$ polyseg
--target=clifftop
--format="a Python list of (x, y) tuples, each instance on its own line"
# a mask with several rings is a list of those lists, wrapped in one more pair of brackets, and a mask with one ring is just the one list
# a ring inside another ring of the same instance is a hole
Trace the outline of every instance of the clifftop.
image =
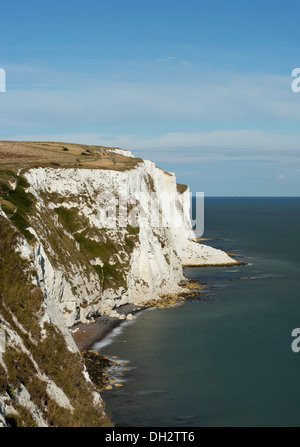
[(0, 141), (0, 167), (14, 169), (12, 168), (31, 167), (50, 167), (73, 168), (100, 169), (105, 169), (123, 171), (132, 168), (143, 160), (139, 158), (133, 157), (130, 151), (118, 148), (110, 148), (102, 146), (92, 146), (69, 143), (49, 142), (26, 142)]

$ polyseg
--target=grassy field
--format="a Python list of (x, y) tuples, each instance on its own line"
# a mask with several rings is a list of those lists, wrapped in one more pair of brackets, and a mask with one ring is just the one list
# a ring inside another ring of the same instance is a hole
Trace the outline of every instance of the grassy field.
[(91, 146), (67, 143), (49, 142), (24, 142), (0, 141), (0, 165), (2, 169), (12, 169), (36, 167), (57, 167), (68, 168), (72, 167), (92, 169), (104, 169), (124, 171), (132, 168), (142, 161), (140, 158), (127, 157), (113, 152), (114, 148), (110, 148), (102, 146)]

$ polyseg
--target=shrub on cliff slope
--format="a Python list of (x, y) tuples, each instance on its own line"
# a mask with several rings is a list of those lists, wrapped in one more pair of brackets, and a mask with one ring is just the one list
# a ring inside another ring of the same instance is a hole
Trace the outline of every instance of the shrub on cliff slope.
[[(95, 402), (96, 391), (91, 382), (87, 381), (84, 372), (84, 363), (81, 355), (70, 351), (62, 334), (55, 325), (47, 323), (41, 324), (42, 319), (45, 315), (46, 309), (43, 305), (43, 295), (41, 290), (31, 282), (35, 273), (31, 270), (29, 262), (21, 258), (16, 249), (20, 235), (10, 224), (8, 220), (0, 215), (0, 329), (5, 333), (6, 343), (0, 356), (0, 407), (2, 415), (7, 424), (17, 426), (34, 426), (38, 425), (36, 414), (50, 426), (65, 426), (75, 427), (84, 426), (111, 426), (110, 420), (104, 413), (102, 402)], [(52, 392), (48, 391), (50, 382), (56, 389), (60, 389), (70, 405), (66, 406), (62, 405)], [(19, 399), (21, 388), (30, 394), (30, 398), (27, 403)]]

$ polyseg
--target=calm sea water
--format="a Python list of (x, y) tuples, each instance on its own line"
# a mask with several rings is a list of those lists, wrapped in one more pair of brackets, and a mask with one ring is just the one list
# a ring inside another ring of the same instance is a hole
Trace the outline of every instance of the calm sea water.
[(300, 198), (205, 198), (205, 237), (221, 238), (208, 244), (240, 256), (247, 266), (214, 268), (193, 268), (185, 271), (187, 277), (206, 281), (207, 289), (203, 301), (193, 299), (176, 308), (146, 311), (138, 316), (132, 324), (124, 325), (112, 342), (99, 350), (103, 354), (129, 360), (122, 388), (101, 393), (116, 425), (127, 426), (161, 427), (232, 426), (300, 426), (300, 353), (294, 353), (291, 348), (293, 329), (300, 327)]

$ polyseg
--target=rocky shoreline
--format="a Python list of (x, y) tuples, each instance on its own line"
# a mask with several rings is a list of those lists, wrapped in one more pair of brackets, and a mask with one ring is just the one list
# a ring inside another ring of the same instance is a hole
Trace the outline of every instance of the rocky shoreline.
[[(114, 329), (127, 320), (116, 317), (112, 317), (105, 315), (100, 316), (96, 317), (94, 322), (90, 323), (79, 323), (73, 326), (70, 330), (74, 340), (79, 350), (82, 352), (89, 350), (91, 350), (95, 343), (101, 341), (111, 333), (113, 329)], [(125, 316), (129, 315), (133, 315), (145, 309), (145, 307), (131, 304), (126, 304), (118, 309), (119, 314)]]
[[(101, 341), (107, 337), (113, 330), (124, 322), (129, 320), (105, 315), (102, 315), (95, 318), (94, 323), (79, 323), (71, 328), (70, 331), (77, 346), (81, 354), (88, 373), (98, 392), (105, 390), (110, 390), (121, 385), (116, 379), (115, 375), (123, 375), (119, 370), (115, 374), (115, 369), (120, 369), (125, 368), (126, 361), (121, 362), (115, 357), (109, 358), (97, 352), (93, 347), (96, 343)], [(131, 304), (127, 304), (118, 308), (119, 314), (124, 316), (133, 315), (147, 308)]]
[(94, 322), (90, 323), (79, 323), (73, 326), (70, 331), (75, 342), (79, 350), (82, 352), (92, 349), (95, 343), (101, 341), (111, 333), (113, 329), (121, 325), (124, 321), (128, 321), (126, 317), (130, 315), (134, 315), (148, 308), (157, 308), (170, 307), (175, 305), (179, 305), (186, 299), (198, 296), (206, 287), (205, 283), (201, 285), (198, 281), (192, 280), (186, 280), (181, 284), (184, 290), (180, 293), (176, 294), (168, 294), (161, 297), (161, 299), (157, 300), (146, 301), (140, 305), (130, 304), (126, 304), (118, 308), (118, 313), (125, 318), (121, 318), (102, 315), (95, 318)]
[(113, 317), (105, 315), (97, 316), (93, 323), (79, 323), (73, 326), (70, 331), (77, 346), (81, 352), (92, 349), (95, 343), (99, 342), (109, 335), (113, 330), (127, 320), (126, 317), (132, 315), (132, 316), (148, 308), (159, 308), (170, 307), (176, 305), (180, 305), (185, 300), (200, 295), (207, 286), (195, 280), (189, 280), (187, 279), (180, 284), (183, 287), (182, 292), (175, 294), (169, 294), (163, 295), (159, 300), (154, 300), (146, 301), (139, 305), (131, 304), (126, 304), (118, 308), (118, 313), (126, 318)]
[[(116, 386), (121, 386), (115, 379), (114, 375), (111, 373), (116, 366), (120, 368), (122, 366), (116, 358), (109, 358), (99, 353), (93, 349), (94, 345), (104, 339), (117, 327), (127, 320), (127, 318), (110, 317), (106, 315), (102, 315), (95, 318), (94, 322), (90, 323), (79, 323), (73, 326), (70, 331), (77, 346), (82, 355), (85, 365), (91, 379), (95, 385), (98, 391), (109, 390)], [(118, 309), (119, 314), (126, 317), (150, 308), (160, 308), (171, 307), (182, 304), (184, 300), (198, 296), (206, 288), (205, 284), (201, 285), (198, 281), (191, 280), (187, 280), (182, 283), (183, 291), (178, 294), (170, 294), (162, 296), (161, 299), (148, 301), (141, 305), (127, 304)]]

